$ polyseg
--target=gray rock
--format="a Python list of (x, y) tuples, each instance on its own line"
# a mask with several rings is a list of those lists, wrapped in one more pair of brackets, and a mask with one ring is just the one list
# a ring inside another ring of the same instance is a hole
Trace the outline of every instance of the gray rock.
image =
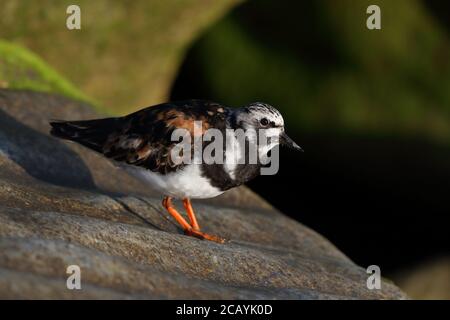
[[(142, 299), (152, 298), (213, 299), (400, 299), (407, 297), (389, 281), (383, 280), (382, 290), (369, 290), (366, 286), (367, 275), (364, 269), (357, 266), (322, 236), (282, 214), (245, 187), (235, 189), (216, 199), (194, 202), (200, 222), (205, 231), (229, 238), (230, 242), (222, 245), (185, 236), (162, 208), (160, 197), (100, 156), (78, 145), (58, 140), (48, 135), (48, 119), (85, 119), (96, 116), (87, 105), (54, 95), (20, 91), (0, 90), (0, 298), (101, 298)], [(82, 290), (67, 290), (66, 285), (66, 267), (75, 264), (82, 269)]]

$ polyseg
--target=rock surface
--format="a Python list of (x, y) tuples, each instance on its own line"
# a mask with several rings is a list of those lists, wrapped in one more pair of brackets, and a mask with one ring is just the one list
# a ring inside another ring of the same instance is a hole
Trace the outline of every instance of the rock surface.
[[(231, 239), (229, 243), (222, 245), (185, 236), (162, 209), (160, 197), (98, 155), (76, 144), (63, 142), (48, 135), (48, 119), (84, 119), (95, 116), (87, 105), (54, 95), (21, 91), (0, 90), (0, 298), (125, 298), (240, 299), (390, 299), (407, 298), (398, 288), (388, 281), (383, 281), (381, 290), (368, 290), (366, 286), (367, 275), (364, 269), (357, 266), (325, 239), (313, 231), (278, 212), (262, 199), (243, 186), (215, 199), (194, 202), (200, 222), (205, 230)], [(79, 265), (82, 273), (82, 290), (67, 290), (66, 285), (66, 268), (70, 265)]]

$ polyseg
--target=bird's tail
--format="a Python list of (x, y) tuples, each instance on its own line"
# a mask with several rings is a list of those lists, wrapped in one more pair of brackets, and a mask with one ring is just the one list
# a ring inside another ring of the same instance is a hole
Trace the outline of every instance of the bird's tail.
[(102, 149), (109, 135), (116, 130), (118, 123), (118, 118), (104, 118), (106, 119), (101, 119), (81, 121), (61, 121), (57, 120), (49, 122), (52, 127), (50, 132), (53, 136), (64, 139), (74, 141), (94, 150), (98, 152), (102, 152)]

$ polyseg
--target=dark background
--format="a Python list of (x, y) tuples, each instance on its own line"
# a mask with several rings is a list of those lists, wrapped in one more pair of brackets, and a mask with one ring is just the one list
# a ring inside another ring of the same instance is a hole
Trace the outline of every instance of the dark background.
[[(436, 116), (448, 125), (449, 97), (447, 92), (449, 80), (449, 54), (448, 35), (450, 6), (448, 1), (409, 2), (415, 8), (440, 27), (441, 42), (426, 46), (428, 36), (433, 37), (430, 30), (421, 29), (421, 19), (404, 18), (409, 25), (399, 32), (401, 37), (411, 37), (406, 43), (414, 51), (389, 48), (391, 22), (408, 15), (408, 1), (400, 5), (382, 2), (382, 30), (370, 31), (365, 28), (364, 0), (357, 17), (350, 0), (337, 5), (326, 1), (262, 1), (245, 2), (199, 39), (190, 50), (173, 87), (171, 99), (175, 100), (196, 97), (240, 105), (256, 100), (268, 102), (281, 110), (285, 117), (287, 131), (306, 151), (302, 154), (282, 149), (280, 169), (278, 175), (260, 177), (249, 183), (250, 187), (282, 211), (327, 237), (354, 261), (363, 266), (377, 264), (385, 274), (395, 274), (409, 267), (434, 258), (448, 255), (450, 247), (448, 226), (450, 178), (450, 151), (448, 137), (433, 133), (433, 127), (441, 125), (424, 116), (429, 109), (434, 107), (442, 113)], [(342, 20), (355, 16), (351, 23), (357, 31), (346, 35), (347, 29), (338, 27), (347, 21), (331, 20), (329, 11), (342, 12)], [(374, 49), (363, 53), (343, 48), (349, 40)], [(350, 78), (348, 86), (331, 85)], [(346, 109), (348, 121), (340, 113), (341, 103)], [(253, 47), (241, 43), (247, 38), (254, 42)], [(351, 119), (351, 113), (368, 115)], [(330, 85), (327, 81), (331, 75), (337, 79)], [(299, 78), (290, 74), (295, 72), (304, 73)], [(359, 103), (350, 100), (354, 96), (359, 96)], [(228, 32), (235, 27), (239, 32)], [(259, 64), (257, 69), (251, 63)]]

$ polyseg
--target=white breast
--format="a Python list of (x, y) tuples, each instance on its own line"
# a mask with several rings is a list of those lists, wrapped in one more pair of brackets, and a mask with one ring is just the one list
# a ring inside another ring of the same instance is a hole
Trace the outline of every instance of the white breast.
[(132, 166), (121, 166), (131, 174), (161, 193), (163, 195), (171, 196), (180, 199), (186, 198), (195, 199), (202, 199), (216, 197), (224, 192), (215, 187), (210, 184), (209, 180), (201, 175), (201, 170), (200, 165), (195, 164), (191, 164), (175, 172), (164, 175), (143, 168)]
[(236, 179), (235, 171), (239, 162), (243, 156), (242, 147), (239, 141), (235, 136), (233, 132), (232, 134), (227, 134), (226, 139), (227, 137), (227, 142), (225, 152), (224, 170), (228, 173), (232, 180)]

